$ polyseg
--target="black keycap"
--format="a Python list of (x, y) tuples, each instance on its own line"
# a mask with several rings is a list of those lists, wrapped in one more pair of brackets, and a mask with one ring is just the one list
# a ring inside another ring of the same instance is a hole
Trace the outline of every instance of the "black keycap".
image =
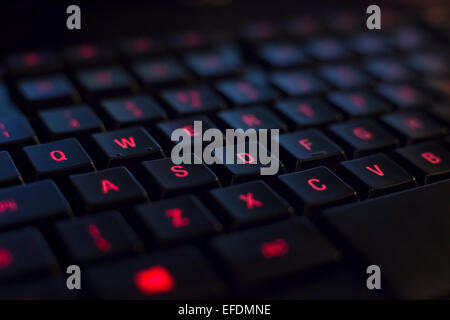
[(289, 96), (301, 96), (317, 94), (323, 92), (326, 88), (325, 84), (320, 80), (316, 77), (311, 74), (306, 72), (294, 71), (283, 71), (279, 72), (276, 72), (272, 75), (271, 80), (273, 84), (277, 87), (284, 93)]
[(317, 167), (315, 168), (280, 176), (279, 181), (281, 182), (280, 189), (281, 194), (295, 207), (297, 213), (308, 215), (315, 213), (320, 209), (358, 200), (357, 193), (347, 184), (332, 172), (325, 167)]
[(66, 217), (70, 216), (72, 212), (69, 204), (57, 187), (55, 183), (49, 180), (30, 183), (25, 185), (5, 188), (0, 190), (0, 229), (10, 228), (28, 224), (43, 222), (53, 219)]
[(429, 299), (444, 298), (450, 290), (450, 261), (447, 256), (450, 249), (450, 222), (448, 212), (448, 196), (450, 192), (450, 180), (414, 189), (373, 200), (326, 210), (322, 216), (328, 223), (352, 249), (364, 258), (366, 266), (374, 264), (380, 267), (387, 286), (391, 288), (399, 299)]
[(399, 142), (397, 138), (396, 138), (384, 129), (373, 120), (366, 119), (364, 120), (356, 120), (344, 123), (330, 125), (329, 129), (336, 139), (338, 143), (344, 147), (350, 157), (355, 158), (381, 151), (388, 151), (397, 146)]
[(81, 211), (88, 212), (93, 212), (110, 208), (116, 209), (123, 206), (125, 209), (131, 204), (147, 200), (147, 194), (143, 187), (137, 181), (125, 167), (118, 167), (116, 168), (108, 169), (90, 173), (80, 174), (71, 176), (70, 179), (76, 193), (76, 203)]
[(11, 115), (13, 116), (1, 117), (0, 120), (0, 149), (12, 152), (17, 151), (22, 147), (28, 145), (33, 145), (39, 143), (39, 141), (33, 129), (26, 118), (20, 115)]
[(450, 106), (449, 106), (444, 103), (441, 105), (437, 105), (432, 107), (430, 111), (433, 116), (437, 119), (444, 122), (445, 123), (449, 126), (450, 126)]
[(288, 217), (293, 213), (292, 207), (270, 187), (265, 183), (261, 181), (255, 181), (224, 188), (216, 189), (209, 192), (213, 202), (211, 206), (217, 208), (217, 212), (231, 229), (238, 229), (275, 220)]
[(182, 247), (172, 250), (133, 258), (113, 263), (94, 266), (87, 270), (87, 278), (97, 298), (112, 299), (120, 299), (125, 297), (129, 299), (188, 299), (217, 297), (223, 294), (224, 286), (216, 277), (203, 255), (196, 249), (192, 247)]
[(155, 100), (149, 96), (141, 94), (132, 96), (103, 100), (101, 103), (102, 110), (104, 111), (107, 125), (115, 129), (135, 125), (153, 125), (156, 121), (167, 120), (167, 116), (165, 112)]
[(58, 265), (56, 258), (39, 231), (34, 228), (28, 228), (0, 234), (0, 282), (5, 282), (14, 280), (29, 276), (33, 276), (47, 273), (56, 272)]
[(372, 75), (376, 77), (380, 80), (388, 82), (399, 82), (411, 80), (412, 76), (411, 72), (407, 69), (399, 62), (395, 60), (386, 58), (384, 59), (378, 58), (380, 59), (372, 59), (367, 61), (365, 65), (366, 70)]
[(190, 192), (191, 193), (200, 193), (211, 188), (220, 186), (218, 177), (205, 165), (201, 163), (200, 159), (194, 157), (192, 164), (174, 164), (170, 158), (142, 162), (145, 174), (145, 183), (151, 191), (150, 194), (157, 198), (163, 198)]
[(139, 225), (143, 235), (151, 244), (160, 245), (185, 242), (195, 239), (200, 241), (206, 238), (222, 231), (222, 225), (200, 201), (192, 195), (188, 195), (164, 200), (149, 204), (141, 205), (136, 208)]
[(138, 252), (142, 250), (142, 243), (123, 217), (116, 211), (109, 211), (73, 220), (60, 221), (56, 226), (56, 230), (58, 237), (61, 241), (61, 245), (67, 258), (70, 263), (84, 263), (111, 257), (115, 257), (127, 254)]
[(319, 38), (310, 41), (307, 47), (308, 53), (316, 59), (320, 61), (334, 61), (349, 58), (351, 53), (346, 49), (344, 45), (336, 39), (330, 38)]
[(165, 52), (164, 46), (158, 40), (144, 36), (138, 36), (123, 40), (120, 47), (122, 55), (127, 58), (138, 58), (159, 55)]
[(432, 76), (441, 76), (445, 75), (449, 73), (449, 64), (445, 56), (438, 53), (428, 52), (430, 53), (420, 53), (414, 54), (407, 59), (408, 66), (416, 71), (425, 75)]
[(260, 46), (257, 53), (260, 59), (268, 66), (274, 68), (294, 67), (302, 65), (307, 63), (308, 59), (304, 53), (300, 46), (292, 43), (270, 43)]
[(114, 61), (115, 56), (111, 48), (101, 44), (85, 43), (70, 47), (65, 50), (65, 55), (68, 62), (71, 66), (79, 67), (82, 66), (90, 66), (108, 64)]
[(21, 175), (13, 161), (8, 152), (4, 151), (0, 151), (0, 188), (8, 186), (22, 184), (24, 183)]
[(317, 18), (312, 16), (305, 15), (301, 16), (295, 17), (289, 20), (288, 21), (285, 28), (287, 33), (291, 36), (296, 37), (303, 37), (312, 35), (320, 31), (321, 27), (321, 23)]
[(265, 41), (273, 39), (278, 34), (278, 30), (276, 26), (271, 22), (267, 20), (258, 20), (260, 21), (255, 21), (247, 23), (242, 27), (240, 34), (241, 37), (244, 41), (252, 43), (257, 42)]
[(353, 37), (350, 41), (350, 45), (352, 49), (356, 52), (361, 55), (377, 55), (386, 54), (390, 52), (390, 50), (386, 43), (386, 39), (383, 36), (371, 33), (372, 32), (366, 32), (364, 33), (360, 33)]
[(414, 142), (439, 136), (445, 134), (446, 128), (442, 125), (421, 111), (409, 110), (407, 111), (401, 111), (384, 115), (381, 119), (385, 123), (390, 127), (401, 135), (405, 139), (407, 143)]
[(49, 76), (22, 80), (18, 82), (18, 89), (24, 104), (30, 107), (46, 107), (66, 105), (74, 103), (79, 99), (77, 91), (66, 76), (60, 74)]
[(398, 29), (394, 31), (390, 40), (392, 45), (396, 47), (404, 50), (410, 52), (410, 50), (416, 49), (426, 45), (426, 40), (429, 39), (429, 36), (425, 34), (422, 30), (416, 27), (410, 26), (403, 26)]
[(329, 139), (319, 131), (315, 129), (307, 129), (309, 130), (299, 131), (281, 135), (279, 139), (281, 158), (290, 171), (295, 171), (302, 170), (318, 166), (326, 166), (330, 168), (336, 168), (339, 162), (346, 160), (345, 151)]
[(106, 131), (103, 123), (88, 105), (77, 105), (75, 106), (67, 107), (42, 111), (38, 114), (48, 139), (51, 140), (61, 139), (71, 137), (77, 137), (82, 140), (87, 138), (91, 133)]
[(179, 63), (174, 60), (168, 59), (163, 60), (148, 60), (135, 63), (132, 67), (132, 69), (141, 83), (150, 90), (154, 90), (161, 87), (185, 83), (188, 76), (186, 71)]
[(261, 106), (254, 106), (241, 109), (223, 111), (218, 113), (218, 117), (224, 124), (226, 128), (241, 129), (245, 130), (250, 129), (278, 129), (282, 132), (286, 131), (287, 127), (285, 123), (279, 118), (270, 111), (269, 111), (267, 107)]
[(357, 190), (361, 198), (368, 198), (375, 197), (417, 186), (416, 180), (413, 176), (384, 154), (379, 153), (374, 155), (369, 156), (358, 159), (350, 160), (342, 162), (341, 164), (344, 169), (349, 175), (349, 179), (352, 184)]
[(246, 231), (242, 231), (218, 237), (211, 242), (211, 247), (218, 256), (220, 261), (227, 270), (233, 282), (238, 286), (245, 287), (259, 285), (268, 285), (283, 278), (297, 277), (338, 262), (341, 258), (341, 253), (328, 242), (306, 218), (295, 218), (267, 226), (263, 226)]
[(330, 93), (327, 97), (330, 102), (344, 112), (350, 116), (356, 117), (367, 116), (375, 115), (390, 110), (389, 105), (371, 93), (367, 91), (359, 90), (353, 91), (345, 91), (334, 92)]
[(104, 68), (100, 68), (80, 71), (76, 73), (76, 78), (84, 94), (89, 98), (98, 98), (110, 95), (117, 95), (128, 94), (135, 90), (136, 84), (129, 74), (121, 67), (106, 67)]
[(142, 127), (131, 127), (131, 128), (116, 130), (92, 135), (93, 140), (96, 148), (98, 161), (102, 166), (107, 167), (126, 165), (131, 167), (144, 160), (155, 159), (165, 157), (162, 149), (149, 133)]
[(367, 85), (369, 81), (368, 77), (364, 75), (361, 71), (354, 67), (349, 65), (328, 65), (320, 68), (319, 71), (320, 76), (334, 86), (341, 89), (347, 89), (354, 88), (363, 87)]
[(243, 78), (253, 83), (257, 83), (263, 85), (265, 85), (269, 83), (269, 77), (266, 71), (260, 67), (255, 65), (250, 65), (252, 66), (247, 66), (244, 71)]
[(323, 125), (341, 120), (344, 116), (327, 103), (318, 98), (304, 98), (302, 99), (296, 99), (282, 100), (275, 103), (276, 110), (282, 113), (290, 124), (296, 129), (300, 128)]
[(51, 178), (57, 180), (68, 176), (72, 174), (94, 171), (95, 167), (93, 161), (80, 144), (77, 139), (73, 138), (66, 139), (33, 146), (28, 146), (24, 148), (25, 155), (30, 164), (30, 176), (34, 179), (40, 179)]
[(0, 118), (7, 116), (20, 114), (20, 111), (16, 105), (11, 98), (8, 87), (4, 83), (0, 82)]
[(240, 71), (242, 67), (242, 59), (239, 52), (236, 48), (230, 46), (227, 46), (203, 53), (193, 53), (186, 56), (185, 61), (188, 66), (200, 77), (205, 78), (216, 78), (237, 75)]
[(400, 108), (420, 107), (425, 105), (428, 99), (426, 97), (419, 89), (414, 86), (410, 85), (389, 85), (385, 84), (378, 87), (377, 92), (391, 103)]
[(206, 86), (198, 86), (194, 87), (180, 88), (166, 90), (161, 93), (162, 98), (169, 107), (172, 113), (178, 116), (185, 116), (197, 113), (205, 113), (219, 110), (225, 108), (225, 102), (214, 92)]
[(24, 76), (28, 75), (54, 72), (60, 70), (62, 66), (62, 62), (60, 58), (53, 52), (49, 51), (31, 51), (18, 54), (12, 55), (6, 60), (7, 66), (7, 71), (10, 75), (15, 76)]
[(396, 150), (396, 154), (398, 155), (398, 160), (405, 168), (416, 176), (421, 183), (430, 183), (449, 178), (450, 176), (450, 152), (438, 143), (431, 141), (402, 148)]
[(243, 79), (239, 79), (235, 80), (223, 80), (217, 83), (217, 88), (221, 94), (222, 94), (234, 105), (243, 105), (261, 103), (267, 102), (272, 100), (276, 98), (276, 94), (274, 90), (266, 84), (258, 83), (250, 81)]
[(197, 50), (207, 48), (209, 44), (209, 40), (207, 34), (199, 30), (193, 29), (187, 29), (189, 30), (184, 30), (180, 32), (174, 33), (170, 38), (170, 45), (175, 49), (180, 51), (191, 50)]

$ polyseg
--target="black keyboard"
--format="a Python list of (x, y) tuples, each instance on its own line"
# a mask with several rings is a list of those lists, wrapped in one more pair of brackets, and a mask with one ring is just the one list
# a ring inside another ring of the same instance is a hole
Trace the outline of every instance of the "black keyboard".
[[(427, 15), (415, 15), (385, 20), (382, 31), (368, 31), (357, 13), (345, 12), (330, 20), (318, 14), (252, 19), (220, 31), (190, 27), (154, 37), (149, 32), (115, 41), (95, 41), (45, 49), (33, 48), (19, 52), (3, 52), (5, 58), (0, 63), (0, 299), (192, 299), (231, 298), (310, 299), (429, 299), (450, 298), (450, 105), (449, 25)], [(174, 143), (170, 138), (173, 130), (182, 128), (194, 137), (194, 120), (202, 121), (203, 129), (280, 129), (280, 169), (275, 176), (260, 176), (259, 164), (174, 164), (169, 157)], [(77, 264), (83, 272), (82, 291), (66, 289), (66, 267)], [(379, 265), (382, 276), (382, 290), (367, 290), (367, 266)]]

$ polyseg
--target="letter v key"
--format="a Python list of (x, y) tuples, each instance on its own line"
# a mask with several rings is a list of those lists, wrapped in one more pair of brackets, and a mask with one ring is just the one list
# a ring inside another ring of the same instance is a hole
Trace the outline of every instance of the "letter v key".
[(377, 164), (374, 164), (373, 167), (375, 168), (372, 168), (368, 166), (365, 167), (366, 169), (371, 171), (379, 176), (384, 176), (384, 174), (382, 170), (381, 170)]

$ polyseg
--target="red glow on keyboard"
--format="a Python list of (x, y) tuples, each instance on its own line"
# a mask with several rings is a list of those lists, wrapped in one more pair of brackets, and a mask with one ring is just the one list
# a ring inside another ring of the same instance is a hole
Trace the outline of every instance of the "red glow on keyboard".
[(362, 127), (355, 127), (353, 130), (354, 135), (360, 139), (363, 140), (368, 140), (372, 139), (373, 136), (371, 132)]
[(100, 72), (96, 72), (94, 75), (95, 80), (100, 83), (104, 83), (111, 82), (112, 78), (112, 76), (111, 72), (105, 71), (98, 71)]
[(117, 192), (121, 190), (120, 189), (117, 185), (114, 184), (110, 181), (106, 179), (103, 179), (101, 182), (102, 188), (102, 192), (103, 194), (107, 194), (111, 191), (110, 190)]
[(251, 155), (248, 153), (238, 153), (237, 156), (238, 157), (242, 160), (244, 164), (252, 163), (255, 162), (255, 158)]
[(398, 93), (400, 97), (404, 100), (410, 101), (415, 99), (416, 97), (416, 91), (412, 88), (408, 86), (402, 86), (398, 89)]
[(80, 125), (78, 120), (72, 117), (72, 112), (69, 110), (65, 110), (63, 114), (65, 115), (63, 116), (68, 119), (70, 127), (74, 128), (78, 128)]
[(253, 99), (257, 99), (259, 95), (257, 90), (250, 85), (249, 83), (245, 82), (239, 82), (237, 85), (237, 89), (246, 95), (248, 98)]
[(263, 243), (261, 247), (261, 251), (263, 256), (268, 259), (273, 258), (275, 258), (286, 255), (289, 251), (289, 246), (287, 242), (283, 239), (276, 239), (276, 240), (269, 242)]
[(205, 56), (202, 62), (210, 68), (215, 68), (219, 66), (219, 59), (216, 54), (212, 54)]
[(194, 126), (192, 125), (187, 125), (181, 128), (188, 133), (188, 135), (192, 137), (200, 135), (200, 132), (198, 132), (194, 130)]
[(298, 141), (300, 145), (304, 146), (303, 147), (309, 151), (311, 150), (312, 143), (308, 140), (310, 139), (302, 139)]
[(188, 226), (190, 223), (190, 219), (182, 216), (182, 210), (179, 208), (173, 208), (166, 210), (165, 215), (170, 218), (171, 218), (171, 223), (173, 227), (178, 228)]
[(0, 248), (0, 269), (3, 269), (9, 266), (10, 266), (14, 259), (13, 260), (13, 256), (10, 251), (6, 250), (7, 249)]
[(176, 283), (175, 279), (171, 274), (165, 267), (161, 266), (155, 266), (153, 267), (139, 271), (135, 274), (134, 281), (136, 286), (140, 292), (144, 294), (149, 295), (171, 292), (175, 287)]
[(406, 117), (408, 118), (404, 118), (404, 122), (407, 127), (414, 130), (421, 129), (425, 126), (424, 125), (423, 123), (420, 119), (413, 117)]
[(200, 93), (196, 90), (192, 90), (188, 92), (177, 92), (177, 100), (180, 102), (185, 104), (190, 103), (191, 106), (195, 108), (201, 108), (202, 106), (202, 101)]
[(0, 202), (0, 214), (8, 212), (16, 212), (18, 209), (18, 205), (16, 201), (14, 200), (3, 200), (1, 201)]
[(36, 84), (36, 88), (41, 92), (45, 92), (49, 91), (53, 89), (53, 83), (50, 81), (40, 81)]
[(309, 118), (313, 118), (315, 113), (313, 109), (312, 109), (310, 105), (306, 104), (301, 104), (297, 106), (297, 110)]
[(97, 225), (93, 224), (89, 224), (88, 227), (88, 231), (93, 240), (95, 245), (100, 251), (105, 252), (105, 253), (110, 251), (111, 250), (111, 246), (110, 242), (105, 239), (102, 235)]
[(429, 152), (423, 152), (422, 154), (421, 152), (421, 157), (425, 159), (427, 161), (432, 164), (437, 164), (442, 162), (441, 158), (434, 154), (435, 153)]
[(187, 46), (192, 47), (199, 46), (203, 42), (203, 38), (201, 34), (195, 31), (189, 31), (185, 33), (182, 38), (182, 42)]
[(123, 149), (128, 149), (128, 147), (134, 148), (136, 147), (136, 143), (135, 142), (134, 137), (129, 137), (128, 139), (124, 138), (121, 138), (120, 142), (118, 139), (114, 139), (114, 143), (115, 143), (121, 147)]
[(246, 205), (247, 209), (252, 209), (255, 207), (261, 207), (263, 206), (263, 202), (255, 199), (253, 193), (248, 193), (245, 195), (243, 194), (239, 195), (239, 199), (246, 202)]
[(84, 59), (90, 59), (94, 57), (97, 53), (97, 48), (91, 45), (82, 45), (80, 46), (79, 46), (77, 51), (79, 56), (80, 57)]
[(170, 168), (171, 171), (175, 173), (175, 176), (180, 177), (180, 178), (185, 177), (189, 175), (189, 173), (188, 171), (183, 169), (183, 166), (179, 165), (175, 165)]
[(368, 170), (378, 175), (379, 176), (384, 176), (384, 172), (381, 170), (377, 164), (374, 164), (373, 168), (372, 168), (368, 166), (364, 167)]
[(141, 53), (149, 50), (151, 46), (151, 45), (148, 39), (144, 38), (136, 38), (132, 40), (131, 46), (134, 51), (138, 53)]
[(298, 88), (304, 91), (311, 89), (311, 85), (310, 81), (302, 78), (296, 77), (298, 76), (294, 76), (290, 79), (295, 83)]
[(359, 108), (364, 108), (366, 106), (366, 102), (363, 96), (362, 96), (358, 94), (352, 94), (350, 98), (352, 104)]
[(32, 67), (37, 65), (41, 62), (41, 58), (42, 59), (40, 55), (36, 53), (28, 53), (23, 55), (23, 60), (24, 64), (30, 67)]
[(312, 178), (307, 181), (308, 183), (311, 187), (312, 188), (317, 191), (325, 191), (327, 189), (327, 185), (323, 184), (321, 184), (319, 179), (313, 178)]
[(132, 101), (126, 101), (125, 103), (125, 107), (133, 116), (137, 118), (141, 118), (143, 116), (143, 112), (141, 108), (140, 108)]
[(168, 68), (169, 67), (165, 64), (161, 63), (155, 63), (150, 66), (150, 71), (151, 73), (155, 73), (157, 75), (163, 75), (167, 72)]
[(8, 139), (9, 137), (10, 139), (10, 133), (6, 130), (6, 126), (2, 123), (0, 123), (0, 131), (4, 137)]
[(63, 151), (58, 150), (54, 150), (50, 152), (50, 156), (53, 160), (58, 162), (63, 161), (69, 160), (68, 159)]
[(241, 116), (242, 121), (247, 125), (250, 126), (256, 126), (261, 124), (261, 122), (258, 117), (253, 114), (245, 114)]

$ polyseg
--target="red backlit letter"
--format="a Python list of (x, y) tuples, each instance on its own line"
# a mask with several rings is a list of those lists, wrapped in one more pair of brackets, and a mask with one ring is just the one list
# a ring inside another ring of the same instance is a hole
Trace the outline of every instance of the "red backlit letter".
[(94, 224), (89, 224), (88, 227), (88, 231), (93, 240), (95, 245), (100, 251), (104, 252), (108, 252), (111, 250), (111, 246), (109, 242), (104, 238), (103, 237), (98, 227)]
[(63, 161), (68, 160), (66, 156), (62, 151), (58, 150), (55, 150), (50, 152), (50, 157), (55, 161)]
[(189, 175), (188, 171), (183, 169), (184, 168), (180, 165), (176, 165), (171, 167), (171, 171), (175, 173), (176, 176), (182, 178), (180, 177), (185, 177)]
[(166, 210), (165, 215), (171, 219), (172, 226), (176, 228), (183, 227), (189, 225), (190, 221), (190, 219), (182, 216), (182, 210), (178, 208), (174, 208)]
[(366, 128), (361, 127), (357, 127), (353, 129), (353, 132), (355, 136), (362, 140), (368, 140), (372, 138), (372, 133), (365, 129)]
[(110, 189), (111, 190), (116, 191), (116, 192), (120, 190), (120, 188), (119, 187), (108, 180), (104, 179), (103, 181), (102, 179), (102, 193), (104, 194), (108, 194)]
[(377, 164), (374, 164), (374, 168), (372, 168), (368, 166), (366, 166), (366, 169), (371, 171), (376, 174), (380, 176), (384, 176), (384, 174)]
[(161, 266), (156, 266), (144, 270), (138, 271), (135, 275), (134, 280), (136, 285), (140, 292), (144, 294), (149, 295), (168, 292), (172, 291), (175, 287), (175, 279), (165, 267)]
[(260, 125), (261, 123), (261, 122), (255, 115), (251, 114), (243, 114), (241, 118), (244, 123), (249, 126)]
[(253, 156), (252, 156), (248, 153), (238, 153), (237, 155), (245, 164), (249, 163), (253, 163), (255, 160)]
[(265, 258), (274, 258), (282, 256), (289, 252), (289, 246), (287, 242), (283, 239), (277, 239), (271, 242), (267, 242), (262, 244), (261, 249), (262, 253)]
[(431, 152), (425, 152), (421, 153), (421, 156), (430, 163), (433, 164), (437, 164), (441, 162), (441, 158), (440, 158)]
[(311, 148), (312, 143), (308, 140), (310, 139), (302, 139), (298, 141), (300, 145), (301, 145), (310, 152)]
[(134, 142), (134, 137), (129, 137), (128, 139), (124, 138), (122, 138), (120, 142), (118, 139), (114, 139), (114, 142), (120, 146), (120, 147), (124, 149), (128, 149), (128, 146), (133, 148), (136, 147), (135, 140)]
[(6, 268), (7, 267), (12, 263), (13, 259), (13, 257), (11, 253), (7, 250), (2, 248), (0, 248), (0, 269)]
[(318, 179), (313, 178), (308, 180), (308, 183), (314, 190), (319, 191), (323, 191), (327, 189), (327, 186), (324, 184), (317, 185), (316, 183), (320, 183), (320, 180)]
[(247, 195), (239, 195), (239, 199), (246, 202), (247, 209), (252, 209), (255, 207), (262, 207), (263, 203), (261, 201), (254, 199), (253, 194), (254, 193), (247, 193)]

